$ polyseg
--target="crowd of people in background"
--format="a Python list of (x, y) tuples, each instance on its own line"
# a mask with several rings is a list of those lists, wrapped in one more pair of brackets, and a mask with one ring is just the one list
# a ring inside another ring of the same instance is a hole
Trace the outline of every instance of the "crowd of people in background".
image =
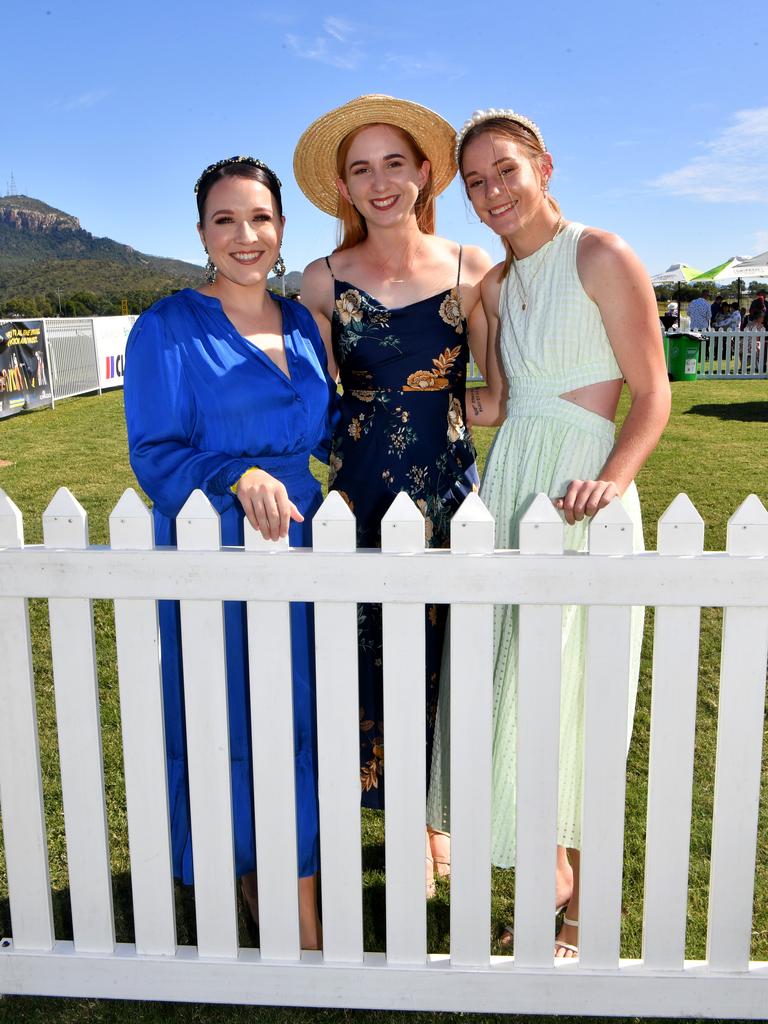
[[(690, 322), (690, 330), (694, 332), (723, 331), (765, 331), (768, 318), (768, 291), (760, 288), (748, 309), (737, 302), (730, 302), (717, 295), (711, 303), (711, 292), (704, 291), (689, 303), (687, 311)], [(678, 303), (674, 301), (668, 301), (665, 313), (660, 316), (660, 320), (666, 331), (680, 326), (680, 315)]]

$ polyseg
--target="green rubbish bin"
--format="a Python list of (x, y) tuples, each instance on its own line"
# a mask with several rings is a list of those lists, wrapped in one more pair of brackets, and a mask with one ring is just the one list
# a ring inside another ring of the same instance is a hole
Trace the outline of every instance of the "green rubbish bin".
[(663, 332), (663, 346), (665, 362), (666, 367), (669, 372), (669, 338), (667, 334)]
[(669, 374), (672, 381), (692, 381), (697, 379), (697, 367), (700, 350), (700, 339), (684, 333), (668, 335), (669, 355), (668, 362)]

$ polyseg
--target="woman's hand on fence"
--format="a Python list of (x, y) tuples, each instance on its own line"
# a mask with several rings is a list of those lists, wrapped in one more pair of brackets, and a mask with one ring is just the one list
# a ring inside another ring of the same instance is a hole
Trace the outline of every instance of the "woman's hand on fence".
[(616, 497), (621, 495), (616, 483), (610, 480), (572, 480), (564, 496), (553, 500), (555, 508), (563, 512), (566, 522), (570, 525), (582, 520), (586, 516), (590, 517), (607, 505)]
[(259, 530), (264, 538), (274, 541), (287, 536), (290, 521), (303, 522), (304, 517), (289, 497), (285, 487), (280, 481), (261, 469), (251, 469), (238, 480), (236, 494), (243, 507), (247, 519), (255, 529)]

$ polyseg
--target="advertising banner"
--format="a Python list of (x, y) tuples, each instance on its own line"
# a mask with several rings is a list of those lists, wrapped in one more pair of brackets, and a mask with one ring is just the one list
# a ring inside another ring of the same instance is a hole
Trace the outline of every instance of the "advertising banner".
[(24, 411), (31, 411), (52, 405), (52, 391), (46, 354), (43, 321), (39, 320), (15, 321), (0, 321), (0, 419)]
[(93, 318), (94, 337), (98, 361), (99, 381), (101, 390), (123, 386), (126, 340), (137, 317), (130, 315), (126, 316), (113, 316)]

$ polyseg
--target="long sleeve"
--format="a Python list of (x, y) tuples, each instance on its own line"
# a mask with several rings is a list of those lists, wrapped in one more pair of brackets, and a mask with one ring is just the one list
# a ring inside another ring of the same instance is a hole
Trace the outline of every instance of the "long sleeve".
[(220, 510), (231, 506), (235, 500), (228, 489), (252, 463), (251, 459), (231, 456), (225, 452), (201, 450), (191, 443), (198, 414), (192, 392), (184, 372), (181, 347), (170, 334), (163, 317), (150, 310), (135, 325), (128, 340), (124, 383), (126, 416), (131, 465), (141, 486), (164, 515), (175, 517), (193, 490), (201, 487)]

